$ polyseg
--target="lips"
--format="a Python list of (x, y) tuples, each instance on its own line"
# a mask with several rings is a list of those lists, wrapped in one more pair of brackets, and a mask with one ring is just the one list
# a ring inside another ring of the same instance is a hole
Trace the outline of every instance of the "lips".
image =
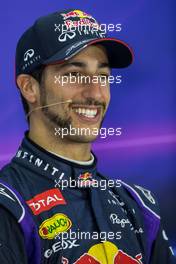
[(89, 118), (94, 118), (97, 114), (98, 110), (97, 109), (93, 109), (79, 108), (75, 108), (74, 111), (79, 114), (82, 115), (83, 115)]
[(85, 122), (97, 123), (100, 119), (101, 115), (101, 107), (93, 106), (89, 107), (91, 106), (75, 106), (73, 107), (72, 108), (72, 109), (74, 113), (80, 121)]

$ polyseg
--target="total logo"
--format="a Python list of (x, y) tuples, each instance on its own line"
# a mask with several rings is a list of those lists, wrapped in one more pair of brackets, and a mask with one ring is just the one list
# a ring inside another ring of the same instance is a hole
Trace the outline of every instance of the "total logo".
[(97, 244), (96, 244), (89, 249), (87, 253), (83, 254), (74, 264), (83, 264), (87, 263), (92, 264), (105, 264), (109, 263), (116, 264), (142, 264), (142, 255), (141, 253), (135, 256), (135, 258), (134, 258), (123, 251), (118, 249), (116, 245), (115, 245), (111, 242), (105, 241), (105, 242)]
[(110, 214), (110, 219), (113, 225), (114, 224), (118, 224), (123, 228), (125, 228), (127, 224), (131, 224), (130, 223), (129, 219), (124, 219), (126, 218), (120, 219), (117, 214), (113, 213)]
[(61, 14), (64, 19), (65, 20), (69, 18), (79, 17), (80, 18), (87, 18), (95, 20), (92, 16), (80, 10), (74, 10), (72, 11), (67, 13), (63, 13)]
[(59, 189), (55, 188), (54, 188), (37, 195), (31, 199), (27, 201), (26, 202), (31, 209), (34, 215), (38, 215), (43, 212), (46, 211), (47, 211), (54, 207), (58, 205), (65, 205), (66, 203), (66, 202), (62, 194)]
[(52, 217), (46, 220), (40, 225), (39, 230), (39, 235), (44, 239), (52, 239), (56, 237), (59, 233), (65, 232), (69, 230), (71, 228), (72, 224), (71, 220), (69, 219), (67, 215), (61, 213), (57, 213), (59, 214), (56, 214)]

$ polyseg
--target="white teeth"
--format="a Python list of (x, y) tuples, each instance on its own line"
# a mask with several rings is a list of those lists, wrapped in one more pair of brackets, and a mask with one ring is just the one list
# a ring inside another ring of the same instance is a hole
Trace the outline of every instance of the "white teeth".
[(98, 110), (97, 109), (93, 109), (79, 108), (74, 108), (74, 110), (75, 112), (85, 116), (89, 118), (94, 118), (96, 115)]

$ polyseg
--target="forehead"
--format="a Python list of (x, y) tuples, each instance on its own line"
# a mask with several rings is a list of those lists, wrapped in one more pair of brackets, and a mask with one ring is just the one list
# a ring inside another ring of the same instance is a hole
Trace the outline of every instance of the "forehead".
[(55, 69), (56, 70), (63, 70), (68, 67), (74, 67), (72, 66), (87, 68), (92, 69), (92, 70), (96, 68), (107, 68), (109, 71), (109, 65), (107, 53), (105, 47), (104, 47), (101, 45), (91, 45), (85, 48), (77, 54), (63, 63), (59, 63), (48, 65), (46, 66), (47, 70), (51, 71)]
[(92, 66), (97, 64), (98, 65), (104, 63), (108, 65), (108, 58), (106, 50), (102, 45), (91, 45), (85, 48), (77, 54), (71, 58), (67, 60), (64, 64), (68, 65), (72, 63), (73, 62), (82, 62), (88, 65), (92, 65)]

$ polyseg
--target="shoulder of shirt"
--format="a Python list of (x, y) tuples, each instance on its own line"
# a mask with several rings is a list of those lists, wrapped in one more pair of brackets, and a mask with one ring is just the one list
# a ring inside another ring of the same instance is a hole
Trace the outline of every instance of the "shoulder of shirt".
[(18, 190), (18, 188), (16, 188), (15, 175), (16, 174), (17, 174), (11, 165), (11, 162), (4, 167), (2, 169), (0, 172), (0, 207), (2, 207), (2, 206), (12, 213), (11, 214), (18, 220), (25, 214), (25, 209), (21, 202), (19, 198), (19, 196), (23, 199), (19, 193)]
[[(142, 186), (134, 184), (130, 184), (118, 179), (112, 179), (115, 180), (117, 183), (118, 181), (118, 187), (115, 187), (116, 190), (123, 195), (124, 191), (128, 196), (131, 196), (136, 202), (141, 209), (147, 210), (160, 220), (160, 210), (158, 201), (156, 197), (153, 193), (153, 192)], [(107, 180), (109, 180), (108, 177), (100, 174), (99, 173), (100, 177), (101, 177)], [(119, 186), (121, 183), (121, 188), (119, 188)]]
[(149, 211), (158, 218), (160, 219), (160, 210), (158, 201), (156, 197), (153, 193), (153, 192), (139, 185), (133, 184), (128, 184), (122, 181), (120, 181), (122, 185), (135, 199), (140, 207), (144, 208)]
[(23, 177), (23, 171), (25, 167), (20, 165), (20, 164), (15, 161), (15, 158), (12, 159), (12, 160), (3, 167), (0, 170), (0, 180), (2, 180), (6, 182), (11, 185), (11, 186), (19, 191), (19, 185), (20, 181)]
[(7, 182), (11, 174), (12, 177), (13, 174), (11, 166), (11, 163), (9, 163), (7, 164), (3, 167), (0, 169), (0, 179), (3, 180), (7, 180)]

